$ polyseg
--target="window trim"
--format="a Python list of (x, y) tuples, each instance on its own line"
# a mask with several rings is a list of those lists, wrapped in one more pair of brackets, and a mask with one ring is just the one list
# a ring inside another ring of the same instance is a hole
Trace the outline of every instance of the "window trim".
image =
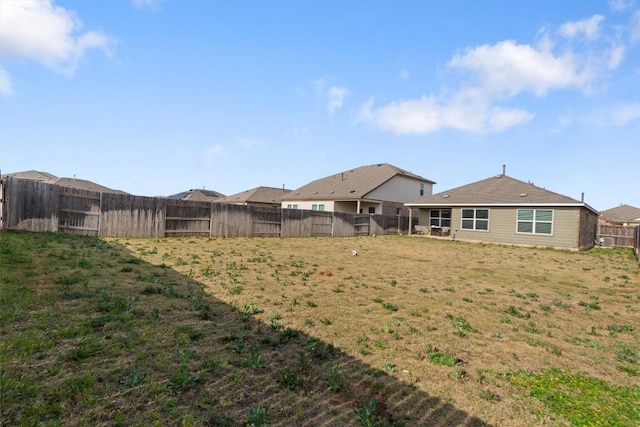
[[(490, 232), (490, 209), (486, 208), (463, 208), (460, 212), (460, 230), (471, 231)], [(479, 229), (477, 226), (478, 221), (486, 221), (487, 227), (486, 229)], [(487, 211), (487, 218), (477, 218), (478, 211)], [(473, 220), (473, 228), (463, 227), (464, 221), (468, 221)], [(473, 211), (473, 218), (464, 218), (464, 211)]]
[[(516, 234), (530, 235), (545, 236), (553, 236), (554, 232), (555, 213), (554, 209), (550, 209), (546, 208), (542, 209), (532, 208), (520, 208), (516, 210)], [(538, 211), (549, 211), (551, 214), (551, 221), (541, 221), (536, 219), (536, 215)], [(536, 232), (537, 228), (536, 224), (550, 224), (550, 233), (544, 233)], [(519, 217), (521, 211), (532, 211), (532, 220), (520, 220)], [(531, 232), (524, 231), (520, 231), (519, 228), (520, 223), (531, 223)]]
[[(429, 209), (429, 226), (440, 227), (440, 228), (445, 227), (451, 227), (452, 213), (452, 209), (448, 208), (441, 208), (437, 209)], [(442, 216), (443, 211), (447, 211), (449, 214), (448, 218)], [(435, 211), (439, 211), (439, 215), (436, 217), (431, 214)], [(449, 225), (443, 225), (443, 220), (448, 220)], [(432, 220), (437, 220), (438, 224), (436, 225), (432, 224)]]

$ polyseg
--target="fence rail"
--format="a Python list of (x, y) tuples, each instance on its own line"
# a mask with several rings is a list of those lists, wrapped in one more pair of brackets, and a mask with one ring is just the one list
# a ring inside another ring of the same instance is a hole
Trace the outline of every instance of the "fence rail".
[(604, 225), (600, 224), (598, 227), (597, 238), (600, 245), (604, 246), (627, 247), (631, 248), (634, 247), (634, 227), (615, 225)]
[[(69, 188), (37, 181), (4, 176), (0, 181), (0, 228), (38, 232), (59, 232), (117, 238), (185, 236), (255, 237), (260, 236), (283, 237), (363, 236), (378, 234), (409, 234), (409, 224), (408, 217), (269, 208), (205, 202), (168, 200), (168, 199), (99, 192)], [(410, 224), (415, 225), (417, 218)]]

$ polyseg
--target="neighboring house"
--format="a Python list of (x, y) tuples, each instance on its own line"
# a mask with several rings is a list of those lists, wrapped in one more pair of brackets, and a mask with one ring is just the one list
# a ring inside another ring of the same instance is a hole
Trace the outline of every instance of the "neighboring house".
[(489, 242), (508, 244), (550, 247), (577, 250), (590, 248), (595, 244), (599, 212), (583, 202), (510, 177), (503, 174), (432, 195), (414, 200), (406, 205), (419, 211), (419, 224), (427, 229), (427, 234), (442, 235), (461, 240)]
[(211, 202), (215, 201), (220, 198), (225, 197), (225, 195), (216, 191), (200, 189), (190, 189), (190, 190), (168, 196), (167, 195), (166, 199), (177, 200), (202, 201)]
[(356, 213), (362, 213), (392, 215), (406, 215), (409, 211), (403, 204), (417, 197), (431, 195), (434, 182), (430, 180), (386, 163), (360, 167), (313, 181), (281, 197), (281, 208)]
[(56, 179), (45, 181), (45, 182), (57, 185), (64, 187), (94, 191), (104, 193), (129, 194), (123, 191), (110, 188), (96, 183), (88, 180), (79, 179), (75, 178), (56, 178)]
[(601, 212), (601, 223), (609, 225), (614, 225), (631, 226), (640, 225), (640, 209), (626, 204), (623, 204), (617, 207), (605, 210)]
[(59, 178), (54, 175), (47, 172), (35, 171), (36, 170), (27, 171), (5, 174), (2, 176), (10, 176), (16, 178), (23, 179), (27, 179), (39, 181), (51, 181)]
[(256, 206), (263, 207), (276, 208), (280, 209), (281, 205), (280, 198), (285, 195), (291, 192), (293, 190), (282, 188), (261, 186), (232, 195), (218, 198), (214, 201), (217, 203), (221, 203)]
[(52, 174), (45, 172), (32, 170), (28, 171), (7, 174), (3, 175), (22, 179), (26, 179), (44, 182), (70, 188), (95, 191), (107, 193), (128, 194), (128, 193), (110, 188), (88, 180), (74, 178), (60, 178)]

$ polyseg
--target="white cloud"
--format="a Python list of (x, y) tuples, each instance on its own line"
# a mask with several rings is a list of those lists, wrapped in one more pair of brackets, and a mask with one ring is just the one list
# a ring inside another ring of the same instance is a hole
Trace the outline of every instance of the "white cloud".
[(578, 37), (582, 35), (587, 39), (592, 40), (598, 38), (600, 34), (600, 24), (605, 18), (601, 15), (595, 15), (588, 19), (579, 21), (567, 22), (561, 26), (559, 32), (564, 36), (571, 39)]
[(317, 98), (321, 101), (326, 104), (327, 111), (332, 114), (337, 110), (343, 107), (345, 98), (350, 95), (349, 89), (345, 87), (335, 86), (328, 87), (327, 81), (323, 79), (317, 79), (313, 84)]
[(626, 51), (625, 46), (621, 45), (612, 46), (610, 50), (607, 64), (607, 68), (611, 70), (616, 68), (620, 65), (624, 58)]
[(136, 7), (141, 8), (153, 9), (157, 9), (163, 0), (132, 0), (132, 4)]
[(49, 68), (69, 76), (73, 74), (86, 51), (93, 49), (102, 49), (107, 51), (111, 42), (109, 38), (100, 31), (91, 31), (81, 32), (82, 24), (75, 13), (57, 5), (51, 0), (22, 0), (3, 2), (0, 15), (0, 54), (4, 57), (17, 57), (37, 61)]
[(630, 39), (632, 43), (640, 43), (640, 11), (636, 11), (638, 12), (635, 12), (631, 20), (630, 27)]
[(632, 104), (622, 105), (615, 108), (612, 112), (612, 120), (614, 124), (619, 125), (624, 125), (628, 123), (636, 120), (640, 120), (640, 103), (636, 104)]
[(331, 86), (327, 92), (328, 100), (327, 108), (330, 114), (332, 114), (338, 109), (342, 108), (344, 100), (349, 94), (349, 90), (345, 87)]
[(485, 131), (498, 132), (533, 119), (533, 115), (523, 110), (493, 107), (484, 102), (473, 102), (468, 96), (460, 95), (448, 103), (444, 103), (433, 96), (425, 96), (419, 99), (394, 102), (376, 109), (373, 108), (373, 98), (366, 102), (361, 108), (357, 121), (373, 122), (380, 129), (398, 134), (424, 134), (438, 131), (444, 128), (450, 128), (466, 132), (480, 133)]
[(633, 7), (635, 1), (631, 0), (609, 0), (609, 6), (612, 10), (617, 11), (624, 11), (629, 9)]
[(561, 56), (554, 56), (547, 46), (536, 48), (527, 44), (518, 44), (513, 41), (503, 41), (492, 45), (485, 45), (472, 49), (468, 49), (464, 54), (455, 56), (448, 64), (450, 68), (458, 68), (472, 72), (477, 81), (478, 87), (490, 97), (511, 97), (528, 90), (538, 96), (543, 96), (551, 89), (585, 86), (589, 78), (588, 74), (580, 73), (574, 56), (569, 52)]
[(4, 69), (0, 67), (0, 95), (4, 96), (8, 96), (12, 94), (12, 87), (10, 79), (8, 75)]

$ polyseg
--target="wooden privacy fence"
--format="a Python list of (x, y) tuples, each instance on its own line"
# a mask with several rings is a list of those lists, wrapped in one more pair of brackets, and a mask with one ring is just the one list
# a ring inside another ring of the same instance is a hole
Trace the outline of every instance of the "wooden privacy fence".
[(634, 247), (634, 237), (635, 227), (616, 225), (605, 225), (599, 224), (597, 234), (598, 243), (603, 246), (627, 247), (631, 248)]
[(639, 262), (640, 262), (640, 226), (636, 226), (635, 228), (634, 237), (634, 248), (636, 256)]
[(280, 237), (363, 236), (377, 234), (406, 234), (410, 231), (408, 217), (269, 208), (205, 202), (185, 201), (74, 189), (32, 180), (4, 177), (0, 182), (1, 194), (0, 227), (6, 229), (40, 232), (60, 232), (108, 237), (164, 237), (200, 235), (204, 236), (249, 237), (267, 236)]

